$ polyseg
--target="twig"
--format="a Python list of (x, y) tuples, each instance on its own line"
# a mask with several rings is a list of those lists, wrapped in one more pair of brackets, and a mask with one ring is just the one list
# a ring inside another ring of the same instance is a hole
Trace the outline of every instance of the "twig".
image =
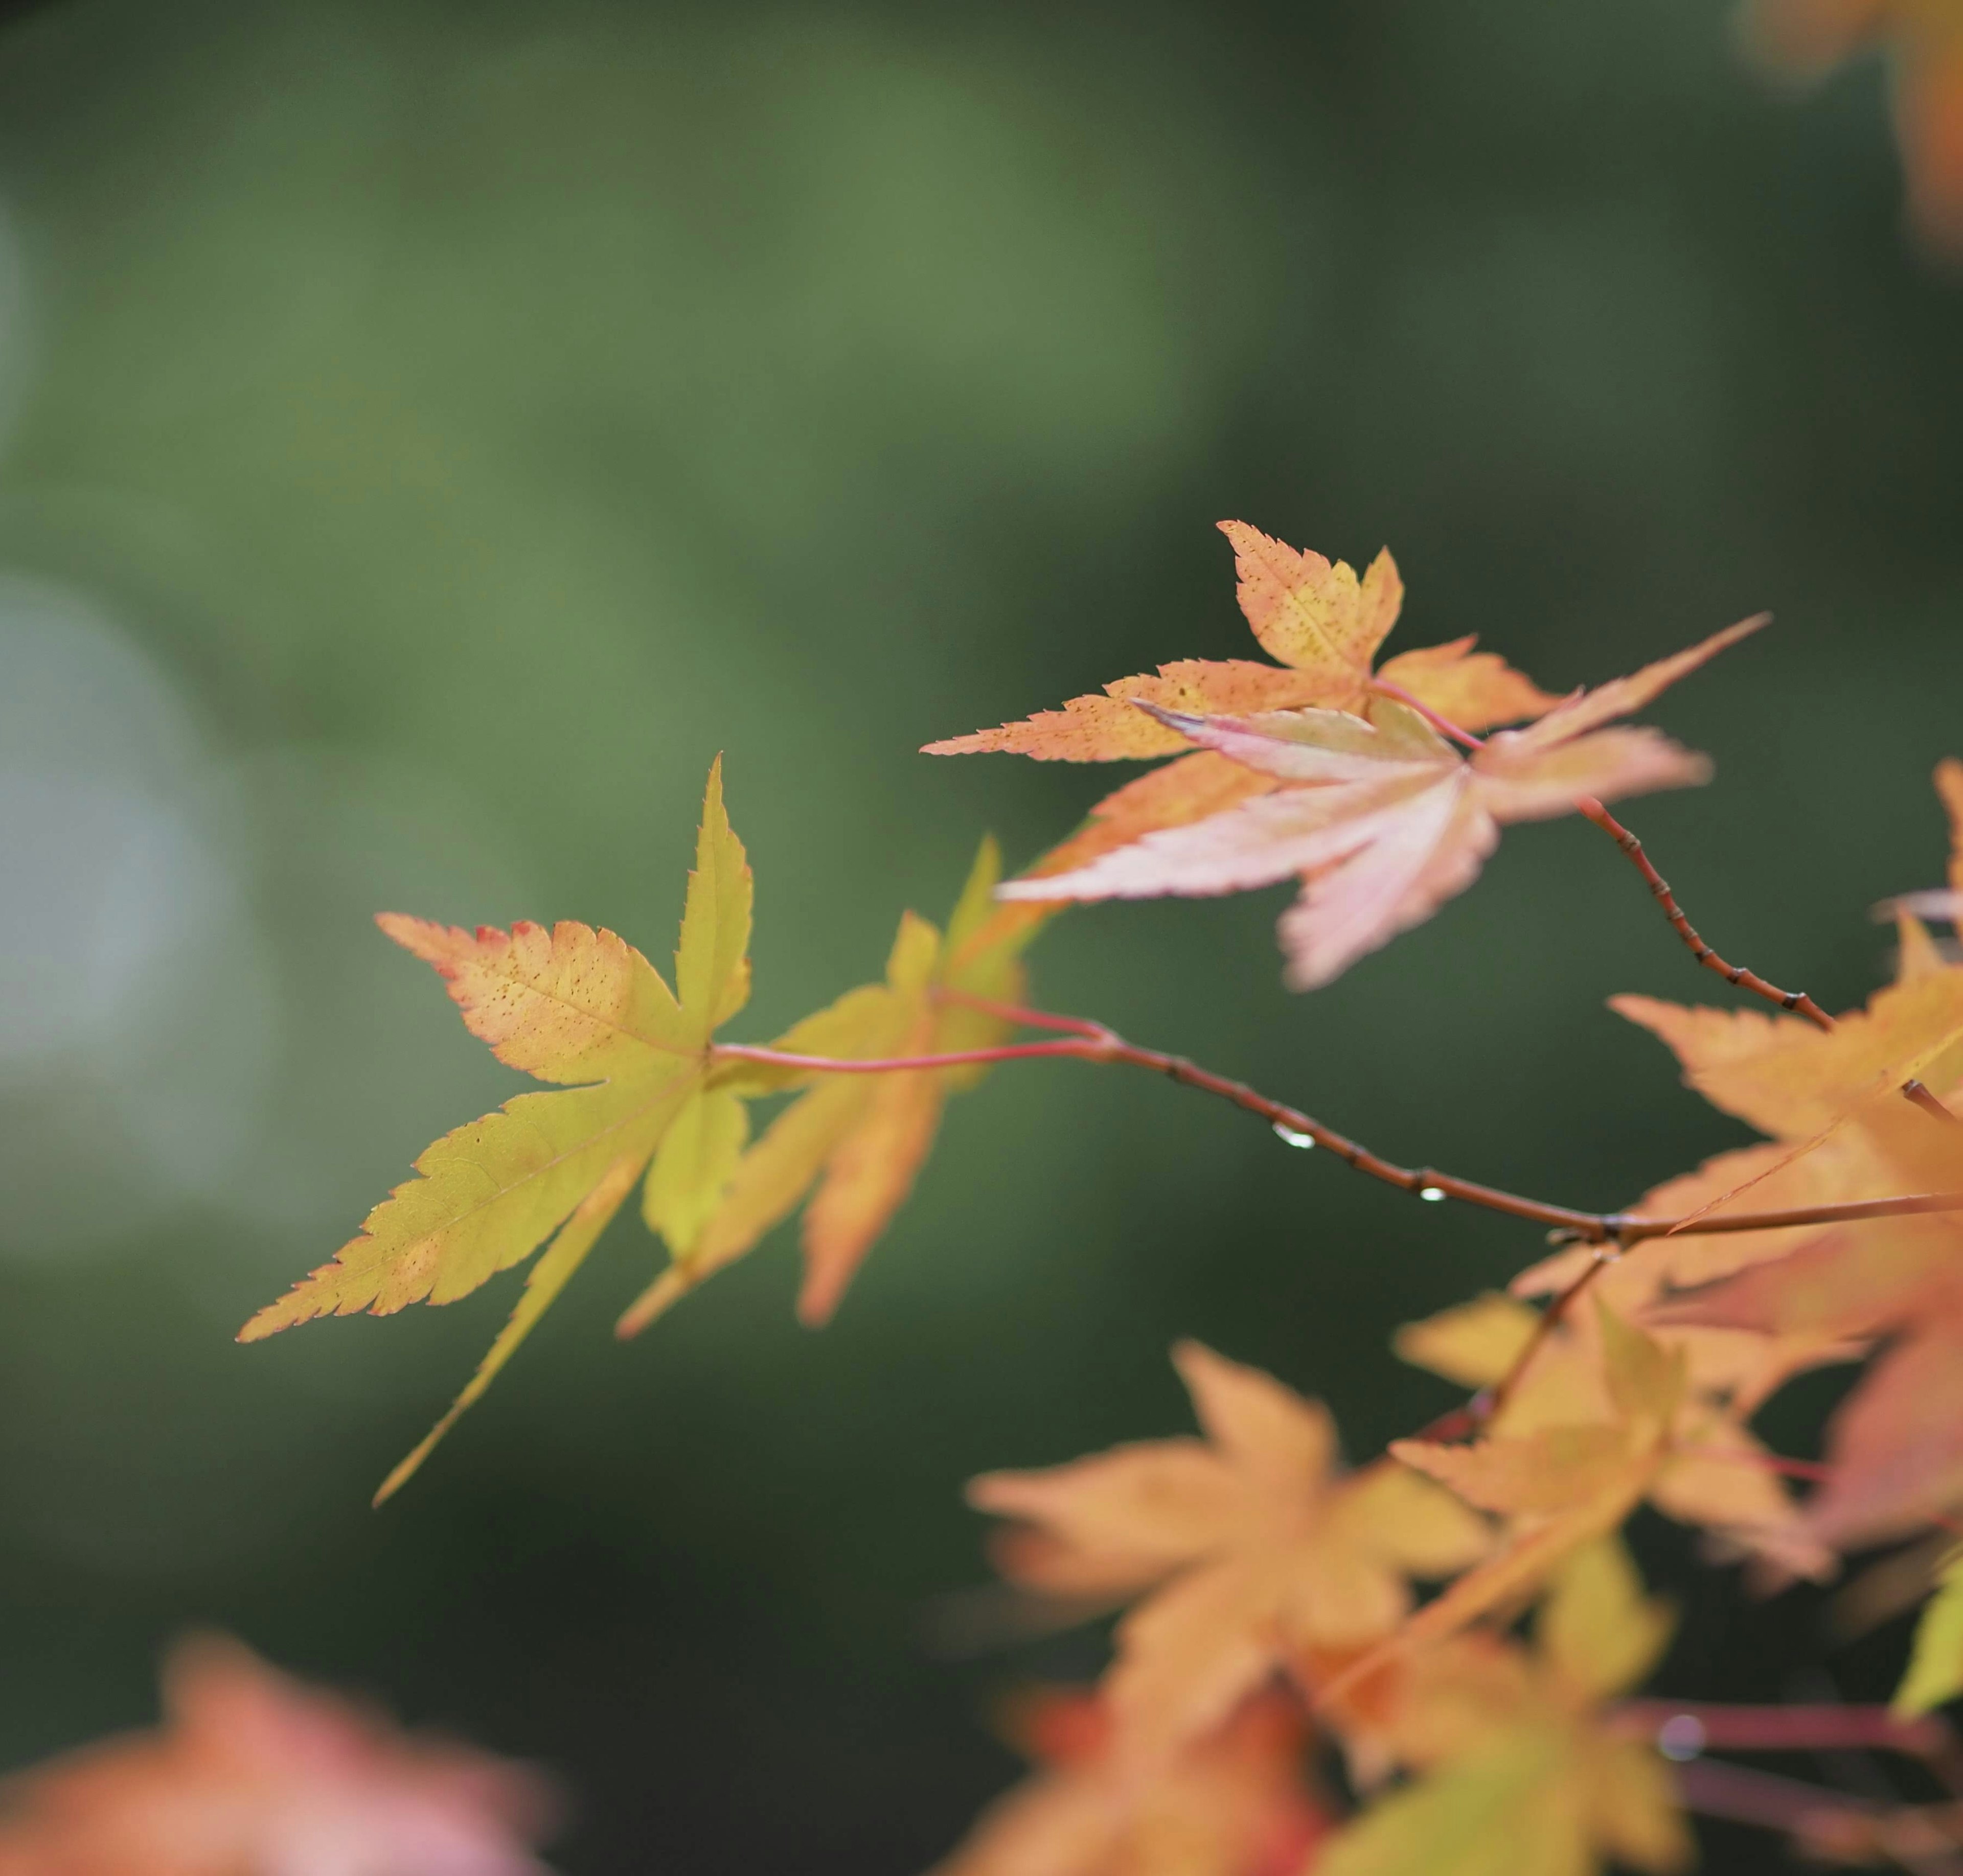
[(1611, 835), (1644, 879), (1668, 921), (1699, 962), (1737, 988), (1747, 991), (1786, 1010), (1801, 1015), (1824, 1030), (1833, 1028), (1833, 1020), (1804, 992), (1784, 991), (1749, 968), (1730, 964), (1706, 943), (1686, 918), (1668, 885), (1648, 858), (1641, 840), (1624, 826), (1599, 799), (1585, 796), (1576, 800), (1577, 811)]
[(1704, 1750), (1752, 1751), (1889, 1750), (1923, 1759), (1942, 1753), (1955, 1737), (1946, 1722), (1933, 1716), (1910, 1720), (1899, 1719), (1888, 1706), (1821, 1702), (1785, 1705), (1742, 1705), (1635, 1698), (1618, 1703), (1606, 1716), (1616, 1729), (1657, 1740), (1667, 1756), (1692, 1757)]
[(1904, 1096), (1932, 1117), (1952, 1126), (1963, 1124), (1954, 1113), (1919, 1079), (1912, 1078), (1903, 1085), (1900, 1091)]
[[(929, 1071), (1029, 1059), (1074, 1059), (1140, 1067), (1257, 1114), (1289, 1144), (1324, 1148), (1358, 1171), (1428, 1201), (1451, 1199), (1553, 1228), (1573, 1241), (1620, 1246), (1681, 1230), (1686, 1235), (1770, 1229), (1801, 1224), (1841, 1222), (1963, 1209), (1963, 1192), (1895, 1196), (1776, 1212), (1680, 1219), (1587, 1212), (1505, 1191), (1428, 1167), (1405, 1167), (1388, 1160), (1302, 1111), (1178, 1056), (1130, 1043), (1101, 1023), (944, 992), (945, 999), (992, 1010), (1007, 1020), (1068, 1032), (1056, 1040), (903, 1056), (851, 1058), (792, 1053), (754, 1045), (716, 1044), (709, 1051), (713, 1059), (747, 1061), (809, 1073), (877, 1074)], [(1549, 1328), (1573, 1298), (1557, 1297), (1542, 1320)]]
[[(1833, 1027), (1833, 1019), (1805, 993), (1784, 991), (1753, 971), (1731, 965), (1702, 939), (1681, 909), (1669, 886), (1647, 856), (1641, 842), (1594, 796), (1577, 797), (1576, 810), (1609, 834), (1642, 876), (1665, 916), (1698, 962), (1733, 984), (1788, 1010), (1802, 1015), (1824, 1029)], [(1372, 679), (1371, 688), (1398, 701), (1420, 715), (1435, 731), (1475, 751), (1484, 747), (1484, 740), (1451, 722), (1403, 687), (1379, 677)]]

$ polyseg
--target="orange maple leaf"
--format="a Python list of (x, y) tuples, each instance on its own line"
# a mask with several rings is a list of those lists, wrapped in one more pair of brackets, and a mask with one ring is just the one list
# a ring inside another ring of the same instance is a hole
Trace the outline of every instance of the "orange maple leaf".
[[(1185, 660), (1161, 666), (1158, 674), (1116, 679), (1100, 693), (1070, 699), (1061, 710), (927, 745), (927, 754), (1016, 753), (1039, 759), (1087, 762), (1181, 755), (1186, 747), (1180, 735), (1139, 714), (1136, 704), (1184, 713), (1234, 714), (1311, 706), (1359, 712), (1372, 693), (1372, 660), (1400, 613), (1404, 587), (1388, 549), (1380, 552), (1360, 581), (1350, 565), (1294, 549), (1240, 521), (1218, 523), (1235, 550), (1240, 605), (1258, 642), (1279, 662)], [(1472, 637), (1394, 657), (1376, 674), (1470, 731), (1536, 716), (1558, 702), (1494, 655), (1474, 652)]]
[(165, 1723), (158, 1731), (108, 1740), (14, 1775), (0, 1793), (0, 1871), (5, 1876), (546, 1876), (527, 1846), (544, 1833), (556, 1806), (543, 1779), (528, 1769), (460, 1746), (405, 1737), (380, 1717), (280, 1675), (235, 1642), (207, 1636), (179, 1646), (164, 1668)]
[[(1671, 1428), (1673, 1458), (1650, 1487), (1654, 1503), (1674, 1519), (1708, 1530), (1727, 1551), (1763, 1554), (1791, 1574), (1819, 1575), (1830, 1562), (1817, 1546), (1793, 1532), (1792, 1502), (1768, 1452), (1744, 1423), (1779, 1379), (1817, 1359), (1817, 1345), (1734, 1330), (1644, 1324), (1668, 1362), (1682, 1369), (1685, 1393)], [(1541, 1328), (1539, 1312), (1511, 1296), (1487, 1294), (1399, 1329), (1392, 1344), (1401, 1358), (1469, 1388), (1489, 1388), (1513, 1376), (1504, 1402), (1483, 1429), (1492, 1439), (1566, 1439), (1574, 1427), (1597, 1427), (1623, 1417), (1610, 1381), (1612, 1327), (1634, 1320), (1658, 1295), (1639, 1255), (1629, 1255), (1595, 1272), (1592, 1281), (1593, 1308), (1572, 1310), (1540, 1339), (1523, 1373), (1514, 1375), (1517, 1360)]]
[(1038, 1526), (1049, 1543), (1022, 1551), (1008, 1566), (1029, 1586), (1081, 1594), (1096, 1586), (1124, 1598), (1150, 1592), (1116, 1630), (1118, 1657), (1104, 1688), (1126, 1754), (1155, 1762), (1212, 1727), (1278, 1667), (1354, 1654), (1393, 1629), (1410, 1607), (1409, 1578), (1444, 1577), (1483, 1553), (1485, 1525), (1433, 1486), (1399, 1468), (1378, 1467), (1344, 1475), (1337, 1470), (1334, 1426), (1327, 1410), (1265, 1375), (1185, 1341), (1173, 1357), (1208, 1437), (1138, 1443), (1042, 1471), (989, 1474), (972, 1482), (969, 1498), (977, 1508)]
[(1804, 78), (1821, 74), (1865, 47), (1884, 46), (1891, 54), (1896, 133), (1905, 169), (1912, 219), (1923, 235), (1936, 246), (1954, 249), (1963, 245), (1963, 12), (1951, 0), (1753, 0), (1745, 12), (1750, 41), (1763, 60), (1776, 69)]
[(1170, 1765), (1143, 1775), (1116, 1750), (1104, 1703), (1090, 1691), (1052, 1689), (1017, 1702), (1008, 1716), (1010, 1737), (1039, 1769), (982, 1813), (965, 1841), (934, 1870), (933, 1876), (1295, 1876), (1331, 1823), (1304, 1781), (1306, 1724), (1299, 1706), (1276, 1689), (1250, 1696), (1218, 1731), (1199, 1740)]
[(1464, 757), (1408, 706), (1380, 696), (1366, 700), (1362, 716), (1326, 708), (1276, 710), (1241, 716), (1176, 712), (1142, 699), (1134, 706), (1193, 744), (1273, 779), (1273, 789), (1180, 827), (1152, 831), (1068, 871), (1018, 879), (1001, 888), (1003, 898), (1026, 901), (1225, 894), (1301, 876), (1304, 891), (1279, 928), (1292, 988), (1318, 988), (1471, 884), (1497, 843), (1500, 823), (1546, 818), (1571, 812), (1578, 797), (1609, 798), (1703, 782), (1709, 764), (1651, 729), (1605, 728), (1765, 622), (1755, 618), (1594, 691), (1577, 693), (1523, 730), (1500, 732)]

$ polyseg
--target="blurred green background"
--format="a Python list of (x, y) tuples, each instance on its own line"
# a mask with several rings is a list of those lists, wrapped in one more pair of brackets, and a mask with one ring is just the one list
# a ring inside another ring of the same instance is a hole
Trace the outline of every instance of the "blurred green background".
[[(1628, 816), (1720, 948), (1840, 1007), (1888, 967), (1872, 900), (1939, 879), (1944, 840), (1926, 773), (1963, 741), (1963, 293), (1904, 245), (1878, 69), (1863, 66), (1795, 104), (1740, 68), (1723, 8), (1691, 1), (1087, 5), (170, 4), (45, 5), (0, 37), (0, 1759), (14, 1764), (150, 1714), (155, 1652), (187, 1625), (223, 1623), (278, 1660), (561, 1769), (578, 1796), (565, 1871), (919, 1870), (1013, 1772), (982, 1714), (1020, 1669), (1088, 1670), (1095, 1641), (946, 1660), (949, 1597), (984, 1577), (963, 1477), (1186, 1426), (1166, 1348), (1189, 1333), (1331, 1399), (1359, 1456), (1452, 1397), (1388, 1354), (1391, 1327), (1510, 1275), (1540, 1248), (1530, 1230), (1392, 1196), (1169, 1086), (1070, 1064), (1007, 1071), (957, 1105), (921, 1189), (823, 1335), (796, 1327), (788, 1233), (626, 1349), (609, 1327), (660, 1256), (630, 1220), (410, 1491), (376, 1515), (369, 1492), (446, 1403), (504, 1317), (514, 1278), (448, 1309), (319, 1324), (245, 1350), (235, 1327), (340, 1243), (424, 1144), (514, 1087), (370, 914), (605, 922), (666, 959), (705, 767), (717, 750), (759, 879), (753, 1039), (876, 972), (901, 906), (940, 916), (983, 829), (1023, 862), (1071, 824), (1112, 774), (914, 751), (1174, 656), (1248, 655), (1219, 516), (1358, 562), (1390, 542), (1411, 590), (1399, 645), (1475, 632), (1553, 688), (1609, 676), (1764, 606), (1779, 625), (1666, 699), (1657, 719), (1718, 761), (1714, 789), (1640, 803)], [(1283, 895), (1077, 911), (1035, 952), (1037, 996), (1255, 1080), (1391, 1153), (1587, 1205), (1619, 1202), (1742, 1133), (1679, 1089), (1668, 1058), (1602, 1007), (1615, 990), (1717, 1000), (1600, 834), (1577, 821), (1516, 831), (1475, 891), (1322, 994), (1285, 994), (1271, 931)], [(1638, 1535), (1688, 1612), (1664, 1688), (1777, 1696), (1793, 1666), (1884, 1687), (1899, 1636), (1831, 1654), (1803, 1599), (1748, 1608), (1660, 1525)], [(1775, 1410), (1776, 1436), (1803, 1442), (1819, 1390)], [(1778, 1853), (1744, 1836), (1715, 1839), (1729, 1868)]]

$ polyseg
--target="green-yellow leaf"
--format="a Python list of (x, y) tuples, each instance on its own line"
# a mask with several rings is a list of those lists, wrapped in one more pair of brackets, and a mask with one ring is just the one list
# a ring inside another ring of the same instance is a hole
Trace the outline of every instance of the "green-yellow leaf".
[(1949, 1557), (1939, 1575), (1936, 1593), (1925, 1607), (1918, 1623), (1907, 1672), (1894, 1698), (1893, 1709), (1899, 1716), (1911, 1717), (1927, 1713), (1963, 1693), (1963, 1548)]
[(675, 1257), (685, 1259), (731, 1183), (748, 1136), (748, 1112), (741, 1097), (728, 1091), (697, 1087), (689, 1096), (665, 1132), (649, 1170), (642, 1207), (646, 1223), (665, 1237)]
[(522, 1096), (433, 1144), (415, 1162), (418, 1175), (371, 1212), (361, 1232), (335, 1257), (248, 1322), (240, 1339), (253, 1341), (320, 1314), (394, 1311), (415, 1301), (447, 1302), (466, 1295), (560, 1234), (529, 1280), (516, 1312), (453, 1408), (383, 1488), (392, 1492), (493, 1378), (576, 1268), (650, 1160), (649, 1216), (678, 1248), (687, 1248), (719, 1202), (740, 1157), (748, 1127), (738, 1091), (710, 1083), (712, 1030), (748, 997), (751, 882), (745, 855), (723, 810), (719, 760), (710, 773), (677, 956), (677, 998), (642, 955), (611, 933), (572, 923), (469, 932), (392, 914), (379, 921), (389, 936), (435, 966), (472, 1031), (504, 1061), (548, 1082), (586, 1084)]
[[(742, 1256), (810, 1195), (802, 1225), (806, 1273), (798, 1306), (801, 1319), (815, 1325), (828, 1319), (864, 1256), (909, 1193), (934, 1138), (946, 1097), (979, 1078), (985, 1065), (845, 1076), (739, 1061), (713, 1071), (712, 1085), (746, 1094), (805, 1086), (735, 1166), (719, 1209), (704, 1221), (689, 1248), (635, 1301), (616, 1325), (621, 1336), (636, 1334), (707, 1276)], [(882, 983), (858, 987), (780, 1037), (773, 1046), (788, 1054), (844, 1060), (946, 1054), (991, 1047), (1008, 1033), (1003, 1017), (961, 999), (1013, 1003), (1023, 991), (1018, 955), (1036, 927), (991, 899), (1001, 867), (993, 840), (984, 840), (945, 936), (910, 911), (901, 917)]]
[(419, 1445), (395, 1467), (374, 1497), (377, 1506), (405, 1484), (465, 1410), (478, 1400), (578, 1269), (635, 1183), (639, 1171), (639, 1160), (631, 1154), (620, 1159), (582, 1202), (528, 1273), (520, 1301), (508, 1321), (454, 1403)]
[(699, 835), (696, 866), (690, 876), (676, 962), (677, 988), (690, 1041), (698, 1048), (706, 1044), (713, 1030), (747, 1003), (750, 985), (749, 945), (754, 885), (743, 846), (731, 829), (725, 810), (719, 756), (710, 771)]

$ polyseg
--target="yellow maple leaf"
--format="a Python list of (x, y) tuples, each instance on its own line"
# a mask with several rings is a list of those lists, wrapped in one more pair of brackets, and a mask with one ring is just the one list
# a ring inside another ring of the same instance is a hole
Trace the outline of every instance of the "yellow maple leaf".
[[(744, 1255), (811, 1193), (802, 1221), (805, 1276), (798, 1305), (801, 1319), (815, 1326), (828, 1320), (866, 1251), (908, 1195), (931, 1145), (947, 1094), (972, 1084), (983, 1069), (962, 1067), (867, 1074), (800, 1075), (766, 1068), (738, 1074), (732, 1087), (766, 1093), (800, 1080), (809, 1085), (734, 1164), (719, 1202), (698, 1233), (620, 1318), (620, 1334), (637, 1333), (705, 1278)], [(903, 915), (882, 984), (858, 987), (779, 1038), (771, 1046), (786, 1053), (844, 1059), (905, 1058), (985, 1048), (1004, 1039), (1010, 1025), (959, 997), (1012, 1004), (1023, 991), (1018, 953), (1035, 927), (993, 907), (991, 895), (1001, 871), (995, 844), (985, 841), (944, 934), (911, 912)]]
[[(450, 1408), (383, 1484), (376, 1503), (397, 1490), (501, 1371), (589, 1253), (639, 1181), (646, 1223), (666, 1241), (674, 1262), (654, 1293), (655, 1308), (754, 1241), (822, 1170), (825, 1178), (807, 1222), (810, 1266), (801, 1310), (819, 1321), (917, 1174), (946, 1094), (980, 1071), (821, 1077), (721, 1053), (713, 1035), (748, 1000), (753, 879), (723, 805), (720, 759), (711, 770), (675, 957), (674, 991), (645, 957), (613, 933), (571, 922), (467, 931), (392, 913), (377, 920), (387, 935), (437, 968), (469, 1027), (502, 1061), (559, 1088), (522, 1096), (428, 1147), (415, 1163), (418, 1175), (370, 1213), (360, 1236), (245, 1325), (239, 1339), (255, 1341), (313, 1317), (455, 1301), (552, 1241), (530, 1270), (514, 1313)], [(1000, 1019), (939, 998), (949, 990), (1000, 999), (1020, 994), (1017, 952), (1034, 928), (998, 914), (990, 898), (999, 866), (987, 842), (946, 939), (910, 914), (903, 921), (887, 984), (851, 992), (783, 1039), (793, 1048), (837, 1058), (983, 1047), (1004, 1032)], [(751, 1148), (747, 1101), (796, 1083), (816, 1083)], [(787, 1143), (812, 1146), (810, 1164), (787, 1171)]]
[(752, 879), (745, 854), (724, 811), (719, 760), (711, 770), (676, 956), (677, 996), (645, 958), (612, 933), (573, 923), (469, 932), (392, 914), (378, 920), (388, 935), (437, 968), (469, 1026), (501, 1060), (545, 1081), (583, 1084), (520, 1096), (432, 1144), (415, 1162), (418, 1175), (370, 1213), (360, 1236), (245, 1326), (239, 1339), (251, 1342), (324, 1314), (390, 1313), (418, 1301), (453, 1301), (524, 1258), (556, 1231), (511, 1322), (450, 1413), (384, 1484), (377, 1502), (403, 1483), (457, 1415), (481, 1394), (597, 1240), (645, 1166), (649, 1221), (686, 1241), (707, 1192), (728, 1181), (741, 1143), (741, 1103), (713, 1084), (711, 1034), (748, 999)]
[(1443, 1577), (1482, 1554), (1488, 1542), (1484, 1524), (1431, 1484), (1400, 1468), (1375, 1467), (1346, 1474), (1337, 1470), (1334, 1426), (1327, 1410), (1264, 1374), (1185, 1341), (1174, 1355), (1208, 1439), (1143, 1442), (1042, 1471), (993, 1473), (973, 1481), (969, 1497), (978, 1509), (1038, 1526), (1050, 1545), (1022, 1552), (1018, 1573), (1029, 1587), (1101, 1588), (1142, 1599), (1116, 1630), (1118, 1657), (1103, 1689), (1127, 1756), (1157, 1762), (1216, 1724), (1278, 1666), (1347, 1657), (1391, 1631), (1411, 1606), (1410, 1578)]

